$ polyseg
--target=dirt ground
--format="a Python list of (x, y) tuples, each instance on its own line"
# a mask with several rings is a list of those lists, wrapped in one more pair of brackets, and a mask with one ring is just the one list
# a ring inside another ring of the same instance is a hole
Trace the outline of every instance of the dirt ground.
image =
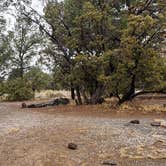
[[(166, 119), (166, 113), (147, 113), (135, 111), (129, 111), (127, 110), (122, 112), (104, 109), (102, 106), (62, 106), (44, 109), (21, 109), (20, 107), (21, 103), (0, 103), (0, 166), (101, 166), (104, 161), (116, 162), (118, 166), (166, 166), (166, 128), (158, 127), (153, 127), (149, 124), (155, 119)], [(72, 142), (78, 145), (78, 150), (71, 150), (67, 148), (68, 143)], [(127, 123), (135, 119), (140, 120), (140, 124), (136, 125)]]

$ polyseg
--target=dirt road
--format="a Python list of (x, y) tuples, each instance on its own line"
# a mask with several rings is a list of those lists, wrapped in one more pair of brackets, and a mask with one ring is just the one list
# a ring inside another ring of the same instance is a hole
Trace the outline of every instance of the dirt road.
[[(139, 116), (135, 115), (130, 115), (127, 113), (123, 115), (115, 113), (106, 113), (93, 111), (77, 111), (81, 108), (70, 108), (68, 111), (68, 106), (52, 108), (50, 112), (39, 110), (20, 109), (20, 103), (0, 103), (0, 166), (101, 166), (104, 161), (115, 162), (120, 166), (166, 166), (166, 129), (159, 127), (157, 128), (150, 125), (154, 118), (159, 118), (166, 119), (166, 115), (143, 115)], [(68, 143), (75, 142), (78, 146), (78, 150), (71, 150), (67, 148)], [(128, 124), (129, 121), (134, 119), (140, 119), (140, 124), (138, 125)]]

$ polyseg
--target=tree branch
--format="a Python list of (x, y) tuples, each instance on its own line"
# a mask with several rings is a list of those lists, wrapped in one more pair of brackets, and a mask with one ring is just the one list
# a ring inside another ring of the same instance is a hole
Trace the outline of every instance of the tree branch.
[(140, 95), (146, 94), (155, 93), (166, 94), (166, 87), (160, 90), (144, 91), (142, 91), (138, 92), (131, 96), (131, 98), (134, 98)]

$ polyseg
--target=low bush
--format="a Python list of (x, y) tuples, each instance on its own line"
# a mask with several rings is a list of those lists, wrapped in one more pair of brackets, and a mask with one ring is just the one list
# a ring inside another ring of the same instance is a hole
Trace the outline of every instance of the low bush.
[(30, 83), (26, 80), (19, 78), (18, 79), (12, 80), (6, 82), (5, 87), (6, 94), (8, 94), (7, 100), (12, 101), (20, 101), (32, 99), (34, 96), (34, 94), (31, 87)]

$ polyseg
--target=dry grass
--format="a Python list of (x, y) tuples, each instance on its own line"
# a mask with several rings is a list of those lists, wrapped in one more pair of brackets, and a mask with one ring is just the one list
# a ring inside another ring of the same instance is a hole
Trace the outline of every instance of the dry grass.
[(131, 103), (133, 104), (129, 103), (126, 103), (122, 105), (119, 107), (120, 112), (121, 111), (126, 111), (124, 110), (133, 111), (138, 111), (147, 113), (151, 113), (154, 112), (159, 113), (166, 112), (166, 107), (165, 107), (162, 105), (154, 104), (156, 105), (146, 105), (140, 104), (140, 105), (137, 103)]
[(101, 106), (103, 106), (103, 110), (111, 111), (124, 112), (136, 112), (146, 114), (151, 113), (155, 113), (159, 114), (162, 113), (166, 113), (166, 107), (164, 103), (166, 103), (166, 99), (157, 100), (153, 99), (155, 100), (134, 100), (131, 102), (126, 102), (119, 106), (117, 103), (118, 103), (117, 99), (116, 98), (112, 98), (110, 99), (106, 99), (106, 102)]
[[(58, 90), (43, 90), (39, 92), (36, 92), (35, 95), (35, 100), (50, 99), (55, 98), (59, 98), (63, 97), (70, 98), (70, 92), (68, 91), (62, 90), (56, 91)], [(0, 101), (6, 101), (8, 96), (6, 93), (5, 95), (1, 96), (0, 97)]]
[(121, 148), (120, 151), (120, 156), (123, 157), (133, 159), (154, 159), (152, 160), (159, 159), (166, 159), (166, 148), (165, 150), (166, 145), (164, 141), (161, 140), (160, 142), (160, 140), (158, 141), (153, 144), (149, 146), (140, 145), (132, 148), (130, 147)]
[(7, 94), (3, 94), (5, 95), (0, 96), (0, 101), (4, 101), (7, 100), (8, 95)]
[(62, 90), (58, 91), (54, 90), (56, 91), (50, 90), (42, 90), (44, 91), (36, 92), (35, 97), (35, 99), (49, 99), (54, 98), (65, 97), (70, 98), (70, 92), (68, 91)]
[[(94, 109), (98, 110), (102, 110), (102, 112), (116, 111), (121, 112), (127, 112), (125, 111), (132, 112), (136, 112), (134, 111), (145, 113), (163, 113), (161, 112), (165, 113), (166, 111), (165, 102), (166, 104), (166, 99), (160, 98), (162, 99), (144, 99), (142, 100), (138, 99), (131, 102), (127, 102), (119, 106), (117, 103), (118, 103), (118, 99), (113, 97), (114, 98), (106, 98), (104, 103), (101, 105), (91, 106), (93, 105), (80, 107), (78, 108), (81, 109), (88, 108), (88, 110), (92, 110), (93, 111)], [(49, 100), (50, 99), (64, 97), (70, 98), (70, 91), (60, 90), (61, 91), (54, 90), (56, 91), (50, 90), (42, 90), (44, 91), (36, 92), (35, 97), (35, 101)], [(75, 101), (73, 101), (71, 99), (69, 107), (68, 108), (69, 110), (70, 106), (75, 106)], [(6, 95), (0, 98), (0, 101), (4, 101), (6, 97)]]
[(143, 105), (143, 110), (146, 112), (166, 112), (166, 107), (165, 107), (161, 105), (145, 105), (144, 107)]

